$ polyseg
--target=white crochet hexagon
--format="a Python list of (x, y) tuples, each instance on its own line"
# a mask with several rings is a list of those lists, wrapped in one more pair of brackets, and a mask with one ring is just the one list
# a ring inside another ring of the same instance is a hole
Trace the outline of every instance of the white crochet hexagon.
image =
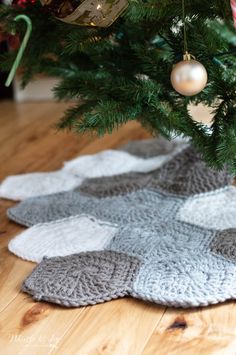
[(61, 191), (69, 191), (75, 188), (85, 180), (83, 178), (61, 170), (51, 172), (41, 172), (35, 173), (21, 174), (13, 176), (9, 176), (4, 180), (0, 186), (0, 197), (17, 201), (33, 197), (56, 193), (56, 192)]
[(131, 171), (138, 172), (148, 172), (156, 169), (169, 160), (182, 149), (183, 145), (180, 144), (181, 148), (179, 147), (177, 148), (171, 153), (150, 158), (146, 159), (137, 157), (126, 152), (122, 151), (110, 150), (106, 150), (99, 153), (93, 155), (89, 155), (81, 156), (73, 160), (64, 163), (64, 166), (62, 170), (81, 176), (88, 178), (116, 175), (126, 173)]
[(8, 245), (9, 250), (16, 255), (26, 260), (36, 262), (40, 262), (44, 256), (50, 257), (57, 256), (64, 256), (81, 252), (99, 250), (103, 250), (113, 237), (117, 230), (116, 225), (104, 222), (87, 215), (82, 215), (78, 216), (72, 217), (53, 222), (36, 225), (26, 230), (11, 240)]
[(228, 186), (228, 187), (221, 189), (208, 193), (197, 195), (188, 199), (180, 209), (177, 215), (177, 219), (181, 221), (197, 225), (206, 228), (211, 229), (224, 230), (222, 229), (236, 228), (236, 187), (232, 186)]

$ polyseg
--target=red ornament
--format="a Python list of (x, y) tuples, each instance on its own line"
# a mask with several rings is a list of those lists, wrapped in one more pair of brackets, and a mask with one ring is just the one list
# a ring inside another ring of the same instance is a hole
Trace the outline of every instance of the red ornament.
[(22, 8), (26, 8), (29, 5), (34, 5), (36, 2), (36, 0), (13, 0), (12, 3), (12, 5), (16, 5)]
[(236, 0), (231, 0), (231, 5), (233, 18), (235, 29), (236, 27)]

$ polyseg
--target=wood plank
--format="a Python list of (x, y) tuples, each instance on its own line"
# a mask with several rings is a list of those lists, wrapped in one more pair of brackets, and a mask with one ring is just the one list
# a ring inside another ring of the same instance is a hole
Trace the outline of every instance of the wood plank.
[[(56, 117), (61, 117), (65, 108), (65, 104), (41, 103), (40, 108), (41, 115), (34, 107), (38, 107), (37, 104), (20, 104), (25, 108), (18, 111), (18, 121), (29, 123), (28, 126), (22, 125), (18, 127), (16, 132), (12, 132), (12, 123), (9, 123), (8, 131), (4, 133), (1, 128), (0, 137), (5, 137), (5, 141), (1, 142), (0, 159), (1, 164), (0, 175), (0, 180), (10, 174), (16, 174), (40, 170), (45, 171), (50, 171), (61, 167), (64, 160), (68, 160), (80, 154), (89, 154), (97, 152), (97, 151), (114, 147), (126, 142), (131, 138), (136, 139), (151, 136), (141, 128), (139, 124), (132, 122), (121, 129), (112, 135), (107, 135), (103, 138), (99, 139), (88, 135), (77, 136), (71, 133), (55, 131), (54, 126), (56, 121)], [(12, 112), (10, 104), (1, 113), (0, 126), (2, 122), (11, 122)], [(31, 120), (28, 122), (29, 115)]]
[(125, 298), (126, 299), (112, 301), (101, 305), (97, 305), (86, 309), (77, 319), (70, 330), (70, 332), (62, 341), (58, 343), (58, 349), (52, 352), (53, 354), (82, 355), (98, 355), (102, 354), (107, 355), (133, 355), (140, 354), (148, 339), (151, 335), (154, 329), (158, 324), (165, 310), (165, 307), (160, 307), (139, 301)]
[(4, 311), (0, 312), (0, 344), (1, 354), (6, 355), (18, 354), (31, 355), (51, 354), (52, 349), (57, 349), (58, 343), (63, 337), (76, 319), (84, 310), (84, 308), (74, 309), (69, 309), (43, 302), (34, 302), (31, 297), (20, 292), (19, 294)]
[(236, 355), (236, 306), (235, 302), (228, 302), (220, 305), (190, 310), (176, 309), (168, 309), (165, 313), (141, 355), (151, 355), (155, 354), (162, 355), (189, 355), (194, 353), (196, 355), (208, 354), (221, 355)]

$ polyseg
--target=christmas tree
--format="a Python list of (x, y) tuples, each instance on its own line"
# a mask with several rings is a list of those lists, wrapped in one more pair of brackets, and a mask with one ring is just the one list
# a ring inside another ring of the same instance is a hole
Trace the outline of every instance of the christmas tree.
[[(79, 100), (66, 113), (58, 124), (59, 128), (68, 128), (79, 133), (90, 131), (101, 135), (109, 133), (130, 120), (137, 120), (155, 135), (159, 133), (168, 138), (179, 135), (190, 138), (210, 166), (220, 169), (226, 164), (235, 172), (236, 164), (236, 32), (233, 26), (230, 0), (184, 0), (130, 0), (128, 6), (109, 27), (100, 27), (84, 18), (84, 26), (64, 22), (55, 17), (64, 17), (63, 11), (72, 13), (80, 3), (74, 0), (54, 0), (47, 6), (43, 6), (37, 1), (19, 1), (17, 5), (1, 6), (0, 21), (6, 32), (11, 32), (14, 28), (23, 39), (25, 29), (22, 23), (14, 23), (14, 17), (19, 14), (26, 14), (32, 19), (33, 31), (21, 64), (23, 69), (22, 84), (26, 85), (38, 72), (60, 77), (60, 82), (55, 89), (55, 94), (58, 99)], [(206, 68), (208, 75), (208, 84), (200, 93), (190, 96), (182, 95), (174, 90), (170, 80), (173, 65), (181, 61), (186, 47), (186, 37), (188, 42), (188, 51)], [(188, 110), (189, 104), (201, 103), (211, 106), (214, 113), (213, 123), (210, 128), (205, 125), (194, 121)], [(17, 53), (12, 52), (1, 57), (1, 67), (8, 71)], [(120, 3), (125, 8), (125, 0), (107, 0), (111, 7)], [(98, 0), (94, 0), (92, 4), (98, 11), (101, 7)], [(106, 13), (103, 20), (107, 21)]]

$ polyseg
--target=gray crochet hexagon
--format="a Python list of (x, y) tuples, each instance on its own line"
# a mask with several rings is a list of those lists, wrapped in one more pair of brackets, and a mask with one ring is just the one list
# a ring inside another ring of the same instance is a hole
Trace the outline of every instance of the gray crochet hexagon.
[(101, 179), (96, 178), (90, 179), (86, 179), (77, 190), (86, 194), (101, 198), (109, 196), (109, 197), (113, 196), (122, 195), (145, 188), (181, 196), (189, 196), (214, 190), (219, 188), (224, 187), (232, 182), (233, 177), (226, 168), (221, 171), (216, 171), (208, 167), (194, 147), (189, 146), (179, 153), (173, 158), (157, 169), (148, 173), (135, 173), (133, 172), (110, 177), (105, 177)]
[(121, 253), (109, 251), (96, 251), (94, 252), (75, 254), (63, 257), (44, 258), (42, 261), (25, 280), (22, 286), (22, 290), (32, 295), (35, 300), (43, 300), (69, 307), (75, 307), (96, 304), (128, 295), (132, 289), (134, 277), (138, 270), (141, 263), (137, 258)]

